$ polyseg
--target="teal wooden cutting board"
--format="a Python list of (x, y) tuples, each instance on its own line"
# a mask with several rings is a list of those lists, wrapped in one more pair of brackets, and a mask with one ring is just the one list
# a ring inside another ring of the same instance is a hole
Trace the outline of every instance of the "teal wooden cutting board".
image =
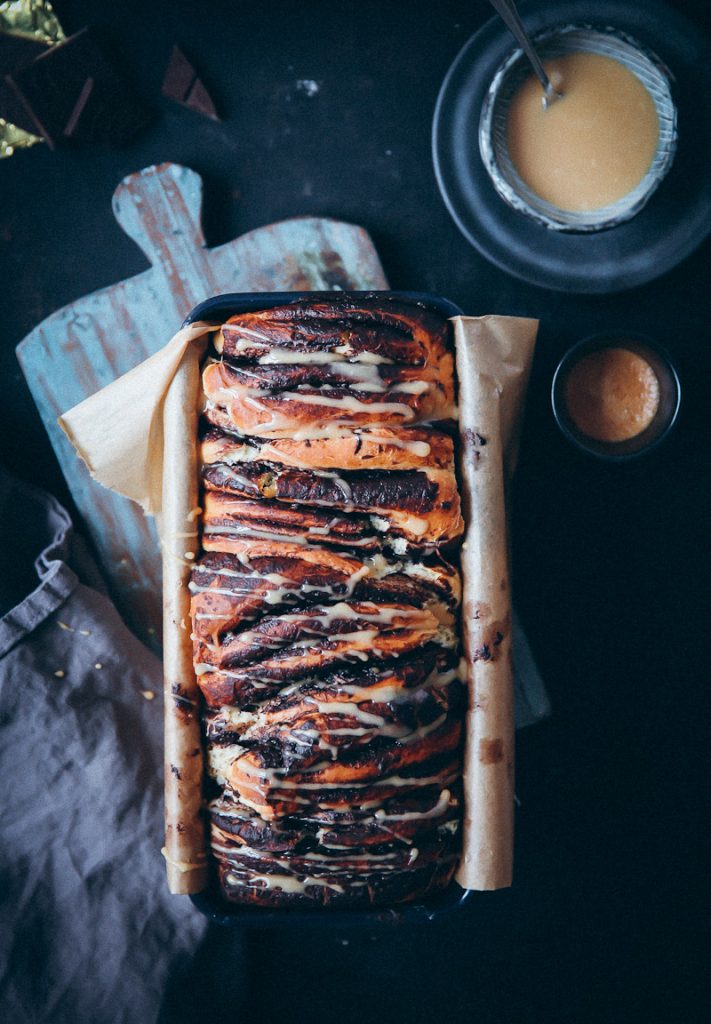
[(75, 301), (44, 320), (17, 346), (18, 358), (72, 494), (95, 545), (110, 591), (127, 621), (144, 640), (155, 646), (160, 632), (161, 584), (159, 547), (154, 525), (135, 504), (102, 488), (91, 477), (56, 423), (59, 415), (145, 359), (169, 340), (193, 306), (214, 294), (234, 292), (387, 288), (385, 276), (370, 238), (362, 228), (330, 219), (298, 217), (257, 229), (219, 247), (207, 249), (201, 228), (202, 182), (198, 173), (178, 165), (164, 164), (130, 175), (118, 187), (113, 198), (113, 211), (120, 225), (146, 255), (152, 267), (139, 275)]

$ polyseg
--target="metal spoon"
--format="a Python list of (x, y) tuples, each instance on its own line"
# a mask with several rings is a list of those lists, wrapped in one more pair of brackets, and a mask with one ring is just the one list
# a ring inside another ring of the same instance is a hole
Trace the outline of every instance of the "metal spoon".
[(515, 4), (514, 0), (490, 0), (490, 2), (514, 36), (528, 58), (543, 87), (544, 93), (542, 100), (544, 110), (553, 102), (562, 97), (562, 93), (556, 90), (545, 71), (536, 51), (524, 27)]

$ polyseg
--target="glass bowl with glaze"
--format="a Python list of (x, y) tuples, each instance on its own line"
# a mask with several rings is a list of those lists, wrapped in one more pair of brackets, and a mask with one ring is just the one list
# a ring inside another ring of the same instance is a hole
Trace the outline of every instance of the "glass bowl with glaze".
[(649, 93), (657, 113), (659, 132), (656, 149), (650, 166), (638, 184), (621, 198), (607, 206), (581, 211), (562, 209), (536, 194), (522, 179), (513, 163), (509, 152), (507, 130), (510, 105), (519, 88), (532, 73), (527, 59), (521, 49), (514, 50), (496, 72), (483, 104), (478, 135), (481, 158), (497, 193), (511, 207), (553, 230), (573, 232), (590, 232), (613, 227), (633, 217), (648, 201), (671, 167), (676, 149), (677, 135), (676, 107), (672, 95), (670, 74), (657, 57), (634, 40), (614, 30), (571, 25), (539, 34), (533, 39), (542, 60), (578, 53), (592, 53), (611, 58), (633, 73)]
[[(681, 402), (681, 383), (676, 369), (666, 350), (653, 339), (645, 335), (621, 330), (594, 335), (583, 339), (571, 347), (559, 362), (553, 377), (551, 392), (552, 409), (557, 424), (564, 436), (578, 449), (607, 461), (628, 461), (648, 453), (659, 446), (669, 434), (677, 419)], [(584, 357), (607, 349), (624, 349), (640, 357), (651, 367), (658, 382), (659, 396), (657, 407), (650, 421), (639, 433), (620, 441), (600, 440), (583, 432), (572, 418), (567, 405), (566, 388), (571, 372)]]

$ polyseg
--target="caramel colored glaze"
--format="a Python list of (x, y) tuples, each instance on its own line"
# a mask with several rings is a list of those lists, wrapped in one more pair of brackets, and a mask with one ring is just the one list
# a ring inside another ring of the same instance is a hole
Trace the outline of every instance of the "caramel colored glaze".
[(562, 210), (581, 212), (605, 207), (624, 197), (638, 185), (651, 165), (659, 139), (659, 124), (654, 102), (648, 91), (632, 72), (615, 59), (595, 53), (577, 52), (544, 62), (547, 73), (563, 97), (543, 109), (541, 85), (533, 75), (525, 81), (513, 97), (508, 115), (507, 138), (511, 160), (520, 176), (533, 192)]
[(602, 442), (620, 442), (636, 436), (648, 427), (657, 412), (660, 398), (659, 381), (650, 364), (640, 356), (625, 348), (615, 347), (591, 352), (573, 366), (565, 384), (565, 400), (568, 412), (575, 426), (586, 435)]

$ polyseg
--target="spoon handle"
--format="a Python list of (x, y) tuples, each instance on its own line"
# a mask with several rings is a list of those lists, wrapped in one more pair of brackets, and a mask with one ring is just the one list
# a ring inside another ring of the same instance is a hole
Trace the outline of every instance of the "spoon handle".
[(528, 58), (543, 87), (546, 97), (551, 98), (556, 92), (538, 56), (523, 25), (514, 0), (490, 0), (490, 2), (514, 36)]

